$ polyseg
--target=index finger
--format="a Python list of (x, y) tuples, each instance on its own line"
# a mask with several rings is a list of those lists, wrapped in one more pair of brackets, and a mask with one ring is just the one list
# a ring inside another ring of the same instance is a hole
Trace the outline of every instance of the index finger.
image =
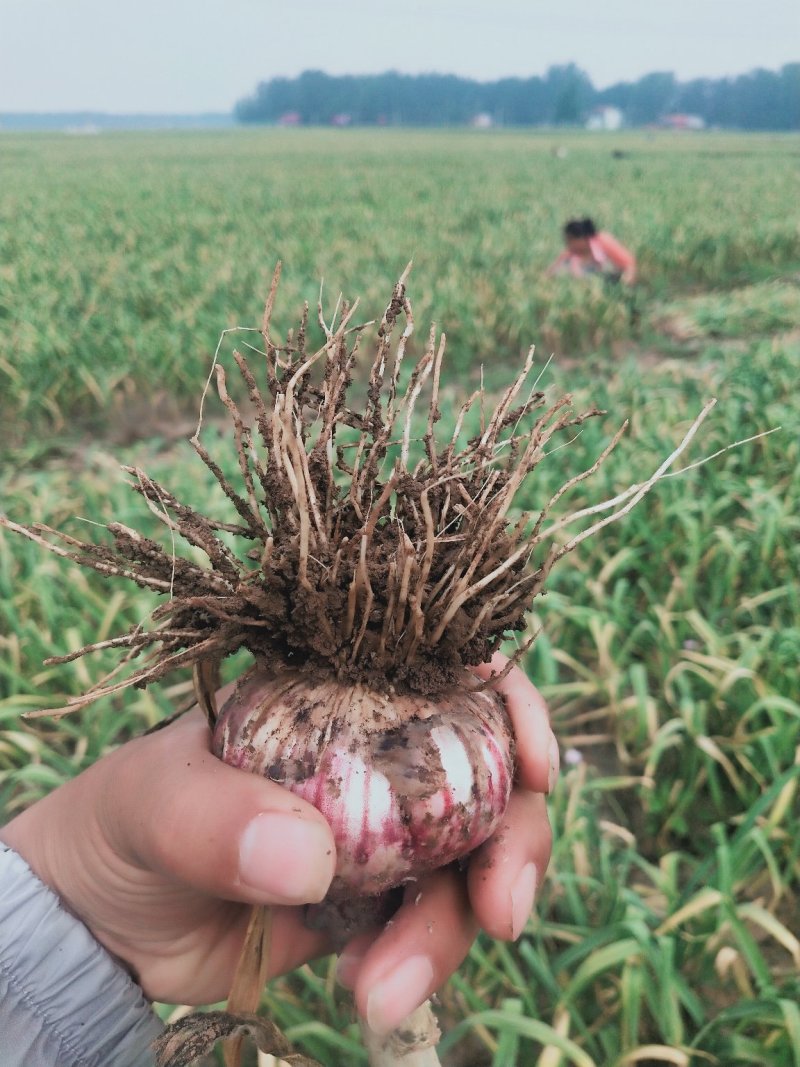
[[(504, 677), (492, 682), (492, 686), (504, 696), (516, 739), (518, 780), (523, 787), (536, 792), (547, 793), (552, 790), (559, 768), (559, 753), (557, 741), (551, 729), (547, 705), (543, 697), (519, 667), (515, 666)], [(499, 674), (508, 665), (508, 657), (497, 651), (489, 663), (474, 668), (474, 672), (482, 679), (487, 680), (494, 674)]]

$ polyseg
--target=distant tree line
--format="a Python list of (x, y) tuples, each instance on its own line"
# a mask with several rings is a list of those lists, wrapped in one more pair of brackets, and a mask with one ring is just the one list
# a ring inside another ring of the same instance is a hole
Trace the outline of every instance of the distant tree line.
[(698, 114), (709, 125), (755, 130), (800, 130), (800, 63), (790, 63), (777, 72), (760, 69), (736, 77), (678, 82), (672, 73), (651, 73), (634, 82), (621, 82), (603, 90), (595, 89), (588, 75), (574, 64), (552, 66), (544, 76), (504, 78), (493, 82), (480, 82), (452, 75), (433, 74), (409, 75), (393, 72), (374, 75), (331, 76), (321, 71), (307, 71), (295, 78), (274, 78), (259, 84), (254, 94), (235, 105), (235, 117), (245, 123), (296, 121), (315, 126), (347, 121), (359, 125), (398, 125), (431, 126), (468, 124), (478, 115), (488, 116), (493, 123), (510, 126), (581, 124), (596, 105), (620, 107), (629, 125), (657, 123), (666, 113)]

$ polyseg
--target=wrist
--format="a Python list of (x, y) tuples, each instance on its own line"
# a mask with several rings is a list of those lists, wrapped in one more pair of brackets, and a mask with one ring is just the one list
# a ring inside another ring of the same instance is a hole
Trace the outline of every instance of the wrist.
[(62, 907), (85, 925), (95, 939), (124, 965), (128, 965), (118, 947), (110, 942), (104, 931), (106, 920), (113, 919), (115, 909), (108, 893), (109, 874), (113, 878), (114, 858), (95, 815), (95, 805), (84, 803), (87, 783), (90, 789), (96, 788), (97, 771), (91, 767), (81, 778), (69, 781), (0, 828), (0, 843), (5, 842), (27, 865), (39, 881), (56, 895)]
[[(152, 1067), (151, 1044), (162, 1028), (139, 989), (92, 937), (86, 927), (63, 908), (60, 898), (39, 880), (16, 850), (0, 845), (0, 1031), (3, 1035), (4, 1067), (21, 1067), (28, 1064), (113, 1063), (118, 1067)], [(5, 838), (18, 835), (7, 827), (1, 832)]]

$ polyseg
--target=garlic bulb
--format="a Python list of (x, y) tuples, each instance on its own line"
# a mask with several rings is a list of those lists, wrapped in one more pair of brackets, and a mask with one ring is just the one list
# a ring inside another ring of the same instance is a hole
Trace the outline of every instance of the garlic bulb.
[[(382, 695), (360, 684), (343, 685), (332, 679), (287, 668), (271, 674), (259, 669), (248, 674), (221, 710), (214, 734), (213, 750), (224, 762), (277, 781), (316, 807), (328, 820), (336, 840), (338, 862), (331, 894), (376, 894), (470, 853), (494, 832), (507, 806), (513, 778), (513, 745), (511, 727), (501, 696), (491, 689), (454, 688), (433, 699), (413, 694)], [(474, 688), (475, 676), (465, 673), (465, 680)]]

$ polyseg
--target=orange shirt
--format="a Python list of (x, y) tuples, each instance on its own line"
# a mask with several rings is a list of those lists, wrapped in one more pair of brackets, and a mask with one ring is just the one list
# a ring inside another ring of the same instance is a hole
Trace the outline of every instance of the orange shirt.
[(564, 265), (574, 276), (580, 276), (593, 268), (601, 270), (608, 269), (609, 265), (621, 271), (625, 271), (635, 266), (636, 260), (634, 254), (608, 232), (602, 231), (588, 239), (593, 263), (588, 261), (566, 249), (559, 255), (554, 264), (554, 269)]

